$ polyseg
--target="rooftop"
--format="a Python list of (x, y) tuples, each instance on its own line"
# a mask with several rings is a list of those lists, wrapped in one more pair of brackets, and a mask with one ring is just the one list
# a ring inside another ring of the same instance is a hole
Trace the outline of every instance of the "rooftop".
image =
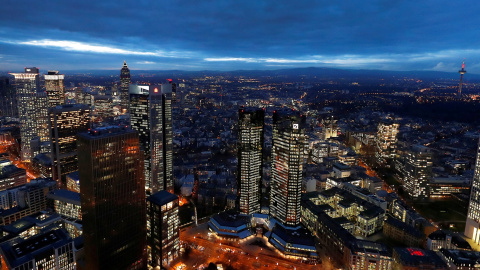
[(164, 205), (172, 201), (177, 200), (178, 200), (178, 196), (167, 191), (163, 190), (153, 194), (146, 199), (158, 205)]

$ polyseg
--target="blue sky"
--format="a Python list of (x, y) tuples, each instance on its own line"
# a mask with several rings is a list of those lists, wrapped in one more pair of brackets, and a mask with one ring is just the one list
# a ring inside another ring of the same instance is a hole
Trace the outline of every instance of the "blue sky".
[(323, 67), (394, 70), (432, 70), (457, 72), (464, 57), (469, 73), (480, 73), (480, 4), (476, 1), (411, 1), (375, 0), (325, 1), (321, 0), (289, 1), (279, 0), (273, 1), (187, 0), (125, 1), (121, 0), (83, 1), (39, 1), (5, 0), (1, 2), (0, 31), (0, 71), (19, 71), (26, 66), (39, 66), (42, 72), (51, 69), (65, 70), (88, 69), (120, 69), (125, 59), (131, 69), (154, 70), (204, 70), (273, 69), (299, 67)]

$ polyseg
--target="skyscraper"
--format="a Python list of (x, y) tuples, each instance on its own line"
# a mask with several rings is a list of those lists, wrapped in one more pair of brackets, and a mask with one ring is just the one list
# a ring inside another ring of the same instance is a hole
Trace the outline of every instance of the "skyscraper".
[(100, 269), (146, 269), (146, 209), (143, 172), (143, 157), (139, 148), (138, 131), (116, 127), (105, 127), (91, 130), (87, 133), (78, 134), (77, 148), (79, 164), (81, 202), (85, 248), (85, 269), (93, 270)]
[(178, 214), (179, 204), (179, 200), (177, 196), (166, 191), (162, 190), (148, 197), (147, 202), (148, 215), (147, 226), (149, 228), (147, 236), (147, 240), (151, 253), (152, 267), (161, 266), (165, 264), (170, 264), (173, 260), (179, 256), (179, 219)]
[(18, 111), (21, 125), (20, 129), (21, 145), (21, 160), (28, 163), (33, 157), (31, 146), (31, 142), (37, 135), (36, 110), (36, 95), (39, 90), (39, 69), (34, 67), (32, 68), (25, 68), (25, 73), (11, 73), (15, 78), (17, 97)]
[(131, 126), (138, 131), (141, 141), (141, 147), (145, 154), (145, 167), (148, 171), (146, 174), (146, 189), (152, 194), (161, 190), (166, 190), (173, 193), (173, 156), (172, 158), (173, 146), (172, 113), (172, 85), (170, 79), (165, 84), (144, 86), (138, 85), (131, 85), (130, 90), (130, 102)]
[(129, 86), (131, 82), (130, 71), (127, 65), (126, 61), (124, 61), (123, 67), (122, 67), (120, 75), (120, 80), (121, 86), (120, 95), (121, 105), (122, 109), (126, 109), (128, 113), (129, 99)]
[(261, 195), (262, 165), (263, 158), (262, 154), (264, 131), (264, 110), (260, 109), (239, 109), (239, 116), (238, 151), (238, 171), (237, 176), (238, 190), (239, 208), (241, 213), (250, 214), (260, 212), (261, 204), (260, 205)]
[(387, 163), (387, 160), (395, 158), (397, 138), (399, 124), (392, 121), (381, 121), (378, 126), (376, 140), (376, 144), (375, 155), (376, 159), (379, 164), (383, 164)]
[(54, 107), (58, 105), (62, 105), (65, 104), (65, 94), (64, 75), (59, 73), (58, 71), (48, 71), (48, 74), (45, 75), (45, 88), (48, 95), (48, 107)]
[(420, 146), (416, 146), (408, 152), (406, 157), (405, 172), (405, 189), (409, 196), (415, 199), (423, 198), (424, 199), (429, 198), (430, 193), (429, 190), (430, 181), (432, 177), (432, 155), (427, 147)]
[(301, 209), (300, 205), (301, 197), (301, 191), (303, 176), (304, 151), (306, 138), (305, 135), (305, 126), (306, 120), (305, 116), (294, 112), (281, 114), (278, 112), (274, 111), (273, 118), (273, 133), (272, 156), (272, 172), (270, 200), (270, 214), (286, 225), (296, 226), (300, 223)]
[(77, 133), (87, 131), (90, 126), (90, 111), (89, 106), (81, 104), (61, 105), (49, 109), (49, 127), (52, 146), (53, 168), (53, 179), (59, 182), (64, 188), (66, 185), (66, 175), (78, 170), (77, 145)]
[(477, 154), (476, 164), (474, 172), (474, 176), (471, 188), (470, 198), (469, 205), (464, 234), (468, 237), (472, 239), (476, 244), (480, 244), (480, 144), (479, 142)]

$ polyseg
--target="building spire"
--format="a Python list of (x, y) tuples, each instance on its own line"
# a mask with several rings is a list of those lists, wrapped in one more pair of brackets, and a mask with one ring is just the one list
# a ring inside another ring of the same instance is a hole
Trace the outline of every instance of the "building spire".
[(468, 72), (465, 69), (465, 57), (462, 64), (462, 66), (461, 70), (458, 71), (460, 74), (461, 75), (460, 80), (459, 89), (457, 95), (458, 98), (461, 98), (462, 94), (463, 77), (464, 74)]
[(124, 59), (124, 63), (123, 66), (126, 67), (127, 67), (127, 64), (125, 60)]

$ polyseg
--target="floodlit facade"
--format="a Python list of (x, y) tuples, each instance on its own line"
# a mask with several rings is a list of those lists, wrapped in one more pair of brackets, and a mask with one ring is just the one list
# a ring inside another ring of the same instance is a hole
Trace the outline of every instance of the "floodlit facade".
[(477, 153), (476, 166), (475, 166), (473, 182), (472, 184), (468, 212), (465, 229), (465, 235), (473, 240), (476, 244), (480, 244), (480, 143)]
[(388, 159), (392, 159), (395, 157), (397, 140), (397, 136), (399, 127), (398, 123), (385, 121), (379, 123), (377, 131), (376, 142), (376, 147), (375, 154), (378, 164), (385, 164)]
[(77, 145), (77, 133), (87, 131), (90, 126), (90, 111), (89, 106), (81, 104), (75, 104), (73, 105), (63, 105), (54, 107), (49, 109), (49, 126), (52, 146), (53, 166), (53, 176), (54, 180), (58, 181), (62, 186), (66, 186), (66, 175), (78, 170)]
[(239, 114), (238, 154), (238, 169), (237, 178), (238, 188), (239, 208), (241, 213), (250, 214), (260, 212), (261, 204), (260, 205), (261, 195), (262, 165), (263, 155), (262, 155), (264, 131), (264, 110), (260, 109), (240, 109)]
[(147, 209), (148, 213), (147, 228), (147, 236), (148, 246), (150, 251), (152, 264), (153, 267), (167, 265), (179, 256), (179, 219), (178, 215), (179, 203), (179, 197), (164, 190), (162, 190), (152, 195), (147, 198)]
[(272, 157), (272, 172), (270, 202), (270, 214), (286, 225), (294, 226), (300, 224), (301, 210), (300, 202), (301, 200), (301, 192), (303, 176), (304, 151), (306, 138), (305, 133), (305, 116), (296, 113), (284, 114), (274, 111), (273, 118), (273, 134)]
[(85, 269), (146, 269), (146, 210), (143, 171), (143, 159), (139, 147), (138, 133), (136, 131), (117, 127), (106, 127), (91, 130), (87, 133), (80, 133), (77, 140), (79, 167), (81, 204), (85, 247)]
[(144, 151), (146, 185), (145, 188), (152, 194), (161, 190), (166, 190), (173, 193), (173, 141), (172, 118), (172, 83), (170, 79), (162, 85), (131, 85), (129, 90), (130, 94), (130, 119), (132, 128), (139, 132), (140, 142), (141, 149)]
[(53, 107), (65, 104), (65, 94), (64, 75), (59, 73), (58, 71), (48, 71), (48, 74), (44, 75), (45, 81), (45, 87), (48, 97), (48, 107)]
[(21, 145), (21, 160), (28, 163), (33, 157), (31, 146), (31, 142), (37, 135), (36, 110), (36, 95), (40, 88), (39, 83), (39, 69), (34, 67), (32, 68), (25, 68), (25, 73), (11, 73), (15, 78), (16, 89), (17, 97), (18, 111), (21, 125), (20, 129)]

